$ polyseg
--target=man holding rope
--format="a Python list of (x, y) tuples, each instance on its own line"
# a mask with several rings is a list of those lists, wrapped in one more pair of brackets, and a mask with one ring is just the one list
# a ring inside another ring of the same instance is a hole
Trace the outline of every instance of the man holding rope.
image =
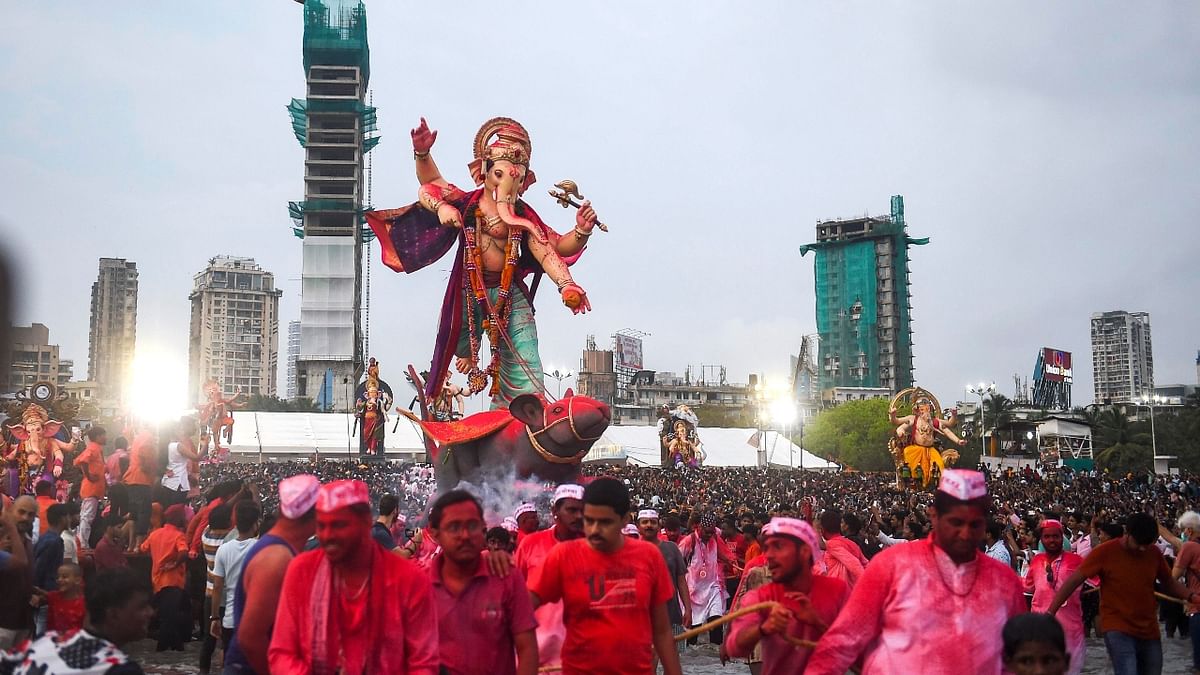
[(971, 673), (975, 675), (999, 675), (1001, 671), (1003, 625), (1010, 617), (1026, 611), (1021, 581), (1008, 566), (979, 553), (991, 504), (983, 473), (948, 469), (942, 474), (931, 514), (932, 537), (890, 547), (874, 557), (855, 587), (846, 606), (821, 639), (808, 664), (808, 675), (842, 675), (862, 656), (862, 675), (901, 673)]
[(757, 644), (762, 643), (762, 675), (800, 675), (804, 672), (815, 641), (835, 619), (849, 597), (849, 588), (843, 580), (813, 573), (813, 550), (819, 547), (816, 533), (808, 523), (800, 519), (775, 517), (761, 530), (765, 540), (765, 554), (772, 582), (747, 592), (740, 603), (749, 609), (759, 605), (760, 609), (737, 617), (724, 646), (731, 657), (749, 657)]
[[(662, 554), (674, 586), (675, 596), (667, 602), (668, 614), (674, 635), (680, 634), (691, 621), (691, 609), (686, 577), (686, 563), (676, 544), (659, 538), (660, 520), (658, 512), (652, 509), (643, 509), (638, 512), (637, 519), (638, 532), (642, 541), (657, 546)], [(677, 651), (682, 652), (683, 644), (681, 640), (677, 645)]]
[(588, 485), (583, 494), (585, 540), (564, 542), (552, 549), (538, 578), (529, 587), (535, 606), (544, 601), (563, 600), (566, 638), (562, 651), (562, 672), (566, 675), (647, 675), (652, 673), (652, 649), (661, 658), (665, 675), (682, 675), (666, 605), (676, 593), (662, 555), (656, 547), (638, 539), (625, 537), (621, 531), (630, 509), (629, 493), (622, 481), (601, 477)]
[(1094, 548), (1077, 570), (1062, 583), (1046, 612), (1055, 615), (1083, 582), (1089, 577), (1100, 576), (1103, 591), (1100, 600), (1100, 615), (1105, 644), (1116, 675), (1153, 675), (1162, 671), (1163, 659), (1154, 586), (1156, 580), (1173, 596), (1195, 602), (1200, 592), (1190, 592), (1178, 580), (1172, 577), (1161, 550), (1154, 545), (1158, 537), (1158, 525), (1153, 517), (1144, 513), (1135, 513), (1127, 519), (1125, 535)]

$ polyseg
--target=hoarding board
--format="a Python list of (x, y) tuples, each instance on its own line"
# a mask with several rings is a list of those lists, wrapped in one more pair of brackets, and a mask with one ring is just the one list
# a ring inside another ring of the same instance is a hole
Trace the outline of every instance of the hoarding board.
[(1072, 383), (1072, 364), (1071, 353), (1050, 348), (1043, 348), (1043, 379), (1050, 381)]
[(642, 339), (631, 336), (620, 334), (614, 336), (614, 358), (616, 366), (638, 370), (643, 369)]

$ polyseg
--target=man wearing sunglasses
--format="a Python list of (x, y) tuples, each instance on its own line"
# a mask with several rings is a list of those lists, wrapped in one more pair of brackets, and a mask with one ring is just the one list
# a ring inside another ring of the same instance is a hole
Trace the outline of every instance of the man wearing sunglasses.
[[(1042, 522), (1040, 528), (1040, 538), (1044, 551), (1035, 556), (1027, 569), (1024, 581), (1026, 593), (1033, 593), (1032, 612), (1045, 613), (1052, 603), (1059, 588), (1067, 578), (1079, 568), (1083, 561), (1079, 555), (1063, 550), (1064, 528), (1060, 521), (1048, 519)], [(1079, 675), (1084, 664), (1086, 644), (1082, 614), (1080, 586), (1073, 591), (1056, 615), (1065, 633), (1069, 658), (1068, 675)]]

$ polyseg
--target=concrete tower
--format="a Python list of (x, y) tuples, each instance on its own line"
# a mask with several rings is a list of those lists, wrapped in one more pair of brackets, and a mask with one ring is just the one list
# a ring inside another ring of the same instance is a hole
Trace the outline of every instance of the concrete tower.
[(292, 232), (303, 239), (299, 352), (296, 359), (296, 395), (313, 399), (323, 410), (348, 411), (353, 403), (353, 388), (363, 368), (363, 333), (361, 321), (362, 275), (364, 155), (379, 142), (375, 132), (375, 109), (365, 104), (369, 77), (369, 54), (365, 8), (359, 0), (307, 0), (304, 4), (303, 62), (307, 86), (306, 99), (293, 99), (288, 107), (295, 135), (305, 150), (304, 180), (305, 200), (288, 205), (295, 224)]
[(138, 276), (136, 263), (117, 258), (100, 258), (98, 280), (92, 285), (90, 318), (88, 380), (96, 382), (99, 397), (108, 401), (117, 401), (124, 396), (135, 351), (136, 339)]
[(1110, 311), (1093, 314), (1091, 320), (1091, 340), (1094, 375), (1094, 402), (1100, 404), (1128, 401), (1154, 393), (1153, 356), (1149, 313), (1142, 312)]
[(275, 288), (273, 274), (264, 270), (251, 258), (218, 256), (209, 260), (208, 266), (194, 277), (193, 289), (190, 295), (191, 313), (189, 337), (189, 400), (193, 405), (203, 401), (203, 383), (211, 378), (216, 379), (228, 396), (238, 387), (245, 394), (275, 395), (278, 353), (278, 318), (281, 290)]

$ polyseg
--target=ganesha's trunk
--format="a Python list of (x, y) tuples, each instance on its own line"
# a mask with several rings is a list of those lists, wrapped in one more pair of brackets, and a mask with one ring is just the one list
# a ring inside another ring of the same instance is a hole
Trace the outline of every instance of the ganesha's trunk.
[(503, 200), (502, 190), (497, 190), (497, 213), (502, 221), (511, 228), (515, 227), (527, 231), (539, 241), (544, 241), (545, 237), (541, 231), (528, 219), (517, 216), (514, 211), (512, 202)]

